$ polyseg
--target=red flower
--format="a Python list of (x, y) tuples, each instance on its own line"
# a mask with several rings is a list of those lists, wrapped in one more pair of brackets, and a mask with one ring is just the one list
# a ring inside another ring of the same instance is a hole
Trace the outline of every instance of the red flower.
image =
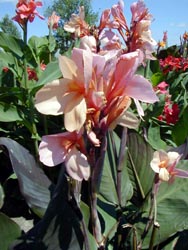
[(161, 115), (159, 117), (158, 115), (158, 120), (162, 121), (166, 121), (167, 124), (175, 124), (177, 123), (179, 119), (179, 115), (180, 111), (177, 103), (172, 103), (172, 101), (168, 99), (165, 104), (164, 109)]
[(166, 89), (168, 86), (168, 84), (164, 81), (160, 83), (156, 86), (155, 90), (158, 91), (159, 91), (160, 94), (164, 94), (168, 93), (167, 89)]
[(33, 80), (37, 81), (38, 79), (37, 75), (35, 70), (28, 67), (27, 69), (28, 77), (29, 80)]
[(41, 7), (42, 6), (42, 2), (39, 1), (35, 2), (35, 0), (19, 0), (16, 6), (17, 9), (16, 10), (17, 15), (14, 17), (12, 19), (19, 23), (19, 24), (23, 26), (28, 20), (32, 23), (35, 17), (36, 16), (37, 16), (42, 19), (44, 19), (44, 17), (39, 14), (36, 10), (37, 7)]
[(160, 62), (160, 65), (164, 74), (165, 74), (171, 71), (185, 71), (188, 67), (188, 60), (186, 58), (180, 57), (175, 57), (170, 55), (164, 59), (162, 59), (158, 62)]

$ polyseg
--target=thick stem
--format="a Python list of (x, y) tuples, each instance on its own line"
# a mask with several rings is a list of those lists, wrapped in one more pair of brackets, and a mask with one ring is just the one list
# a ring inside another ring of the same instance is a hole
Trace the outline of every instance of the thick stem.
[(157, 232), (160, 227), (160, 226), (158, 222), (154, 222), (153, 227), (152, 233), (149, 246), (149, 250), (153, 250), (155, 240)]
[(122, 205), (121, 202), (122, 198), (121, 197), (121, 191), (122, 193), (121, 189), (122, 177), (122, 173), (123, 165), (124, 161), (123, 161), (126, 154), (126, 150), (127, 134), (127, 128), (124, 128), (122, 132), (121, 142), (120, 146), (118, 162), (117, 167), (117, 190), (118, 198), (120, 206)]
[(94, 164), (92, 167), (91, 184), (90, 194), (91, 202), (91, 213), (92, 221), (93, 233), (95, 238), (98, 245), (98, 249), (104, 249), (104, 238), (101, 231), (101, 226), (98, 214), (97, 207), (97, 194), (100, 184), (101, 177), (103, 168), (105, 152), (106, 150), (106, 135), (104, 135), (104, 137), (102, 139), (101, 148), (100, 146), (99, 157), (98, 154), (94, 155), (95, 160), (94, 158), (92, 161)]

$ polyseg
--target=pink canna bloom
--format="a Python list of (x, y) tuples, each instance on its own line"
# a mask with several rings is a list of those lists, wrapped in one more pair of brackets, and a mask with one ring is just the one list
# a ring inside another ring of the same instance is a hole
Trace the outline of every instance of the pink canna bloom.
[(81, 6), (79, 9), (79, 13), (78, 15), (74, 14), (73, 13), (69, 21), (70, 22), (65, 23), (64, 28), (67, 32), (74, 33), (75, 37), (82, 37), (86, 35), (90, 35), (89, 25), (84, 21), (85, 15), (84, 6)]
[(56, 30), (58, 27), (58, 23), (60, 19), (60, 16), (56, 15), (56, 14), (54, 11), (52, 14), (48, 19), (48, 25), (49, 29), (52, 28), (50, 29)]
[(151, 26), (152, 17), (145, 5), (143, 0), (138, 0), (138, 2), (133, 3), (131, 6), (132, 18), (131, 23), (131, 27), (129, 36), (128, 41), (129, 39), (128, 47), (129, 47), (128, 51), (134, 51), (137, 49), (141, 49), (145, 54), (146, 58), (151, 59), (155, 59), (152, 55), (154, 48), (157, 44), (155, 40), (154, 40), (151, 35), (150, 24)]
[(37, 7), (41, 7), (42, 6), (42, 2), (33, 0), (19, 0), (16, 6), (17, 9), (16, 10), (17, 15), (14, 17), (12, 19), (19, 23), (19, 24), (23, 26), (27, 21), (33, 22), (33, 21), (36, 15), (37, 16), (42, 19), (44, 19), (44, 17), (39, 14), (36, 9)]
[[(115, 100), (120, 97), (119, 101), (126, 103), (126, 106), (131, 104), (130, 103), (129, 99), (132, 98), (135, 100), (149, 103), (153, 103), (159, 100), (154, 91), (152, 87), (150, 82), (142, 76), (136, 74), (136, 70), (141, 63), (143, 59), (143, 55), (141, 51), (137, 49), (137, 51), (121, 55), (116, 65), (114, 70), (113, 77), (107, 82), (105, 90), (105, 94), (107, 101), (107, 107), (109, 110), (113, 110)], [(107, 79), (109, 78), (107, 75)], [(121, 99), (124, 98), (124, 100)]]
[(65, 163), (67, 173), (74, 179), (80, 181), (84, 179), (88, 180), (90, 173), (90, 168), (85, 154), (86, 152), (83, 139), (81, 133), (73, 132), (65, 132), (59, 134), (43, 136), (41, 142), (39, 146), (39, 153), (40, 161), (47, 166), (51, 167), (59, 164), (63, 162)]
[(188, 171), (176, 168), (176, 166), (180, 159), (181, 155), (180, 155), (176, 152), (170, 152), (166, 153), (165, 151), (161, 150), (157, 151), (155, 151), (153, 157), (152, 162), (151, 160), (150, 165), (154, 172), (158, 174), (159, 178), (159, 180), (169, 182), (173, 182), (176, 176), (182, 178), (188, 178)]

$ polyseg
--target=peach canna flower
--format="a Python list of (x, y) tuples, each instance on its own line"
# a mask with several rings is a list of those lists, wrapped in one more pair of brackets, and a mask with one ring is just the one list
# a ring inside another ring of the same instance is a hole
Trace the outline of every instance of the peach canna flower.
[(159, 178), (161, 181), (172, 182), (176, 176), (182, 178), (188, 178), (188, 171), (176, 168), (176, 166), (180, 159), (181, 155), (180, 155), (176, 152), (170, 152), (166, 153), (165, 151), (161, 150), (157, 151), (155, 151), (153, 157), (152, 162), (151, 160), (150, 165), (154, 172), (156, 172), (159, 176)]
[(84, 142), (81, 133), (73, 132), (65, 132), (59, 134), (43, 136), (41, 142), (39, 146), (39, 151), (40, 161), (47, 166), (51, 167), (59, 164), (63, 162), (65, 163), (66, 170), (69, 175), (74, 179), (80, 181), (84, 179), (87, 180), (90, 175), (90, 169), (85, 152)]
[[(94, 103), (97, 95), (97, 105), (102, 105), (103, 101), (102, 97), (95, 89), (95, 78), (93, 81), (92, 77), (94, 64), (98, 56), (93, 56), (90, 50), (86, 50), (78, 49), (74, 48), (73, 50), (71, 59), (65, 56), (59, 56), (59, 65), (63, 75), (63, 78), (54, 81), (49, 83), (39, 90), (36, 95), (36, 100), (35, 105), (38, 111), (44, 114), (57, 115), (64, 114), (64, 120), (65, 128), (69, 131), (80, 130), (83, 126), (86, 120), (87, 112), (87, 102), (92, 103), (92, 99)], [(97, 93), (90, 94), (95, 91)], [(92, 97), (90, 100), (88, 96)]]
[(58, 23), (60, 19), (60, 16), (56, 15), (56, 14), (54, 11), (52, 14), (48, 19), (48, 26), (49, 30), (50, 28), (54, 30), (56, 30), (58, 27)]
[(70, 19), (66, 24), (65, 22), (64, 28), (67, 32), (74, 33), (75, 37), (82, 37), (86, 35), (89, 35), (90, 33), (89, 29), (89, 25), (84, 21), (85, 15), (84, 5), (79, 8), (79, 14), (72, 14), (71, 18)]
[(44, 17), (39, 14), (36, 9), (37, 7), (41, 7), (42, 6), (42, 2), (33, 0), (19, 0), (16, 6), (16, 16), (12, 18), (14, 20), (20, 24), (20, 25), (24, 25), (27, 21), (32, 22), (33, 22), (34, 19), (36, 15), (37, 16), (42, 19), (44, 19)]

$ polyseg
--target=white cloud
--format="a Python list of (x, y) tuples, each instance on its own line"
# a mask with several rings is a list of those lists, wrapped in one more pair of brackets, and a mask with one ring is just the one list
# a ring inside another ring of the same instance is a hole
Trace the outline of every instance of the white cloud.
[(175, 27), (181, 28), (185, 28), (188, 27), (188, 23), (184, 22), (180, 22), (182, 23), (170, 23), (170, 26)]
[(180, 27), (187, 27), (187, 23), (182, 23), (184, 22), (178, 24), (175, 26)]

